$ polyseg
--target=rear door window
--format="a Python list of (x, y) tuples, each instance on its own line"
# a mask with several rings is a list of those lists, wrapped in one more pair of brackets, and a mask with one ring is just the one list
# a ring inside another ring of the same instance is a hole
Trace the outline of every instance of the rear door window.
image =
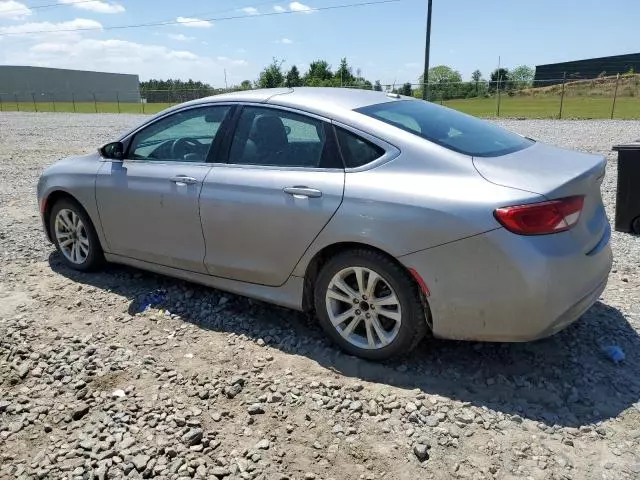
[(401, 129), (412, 133), (451, 150), (471, 156), (484, 157), (501, 156), (521, 150), (531, 145), (535, 142), (490, 123), (445, 107), (422, 101), (414, 100), (405, 100), (372, 105), (358, 109), (356, 111)]
[(326, 132), (330, 131), (327, 123), (318, 119), (285, 110), (263, 107), (248, 106), (243, 108), (236, 127), (231, 145), (228, 163), (232, 164), (285, 167), (332, 168), (343, 168), (335, 147), (335, 142)]

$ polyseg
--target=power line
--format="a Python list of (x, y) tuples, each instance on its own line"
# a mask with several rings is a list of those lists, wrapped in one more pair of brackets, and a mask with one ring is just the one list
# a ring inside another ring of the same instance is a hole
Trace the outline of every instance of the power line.
[(6, 13), (24, 11), (24, 7), (30, 10), (50, 8), (65, 6), (72, 6), (78, 4), (94, 2), (97, 0), (78, 0), (73, 2), (61, 3), (56, 3), (41, 5), (32, 6), (26, 5), (22, 8), (17, 8), (8, 10), (4, 10), (1, 12)]
[[(79, 4), (95, 2), (97, 0), (78, 0), (65, 3), (55, 3), (49, 4), (32, 6), (26, 5), (24, 6), (30, 10), (41, 9), (59, 7), (69, 6), (73, 6)], [(271, 0), (263, 2), (257, 3), (253, 3), (249, 5), (244, 5), (239, 7), (235, 7), (223, 10), (216, 10), (215, 13), (220, 13), (237, 10), (241, 10), (244, 8), (260, 6), (268, 4), (272, 4), (274, 0)], [(15, 8), (17, 9), (3, 10), (2, 13), (19, 12), (24, 11), (24, 8)], [(191, 14), (185, 16), (191, 17), (210, 13), (212, 11), (207, 11), (209, 12), (203, 13)]]
[(273, 12), (241, 15), (223, 17), (196, 19), (177, 21), (168, 21), (139, 24), (110, 26), (104, 27), (92, 27), (65, 29), (57, 29), (41, 30), (22, 32), (10, 32), (0, 33), (0, 36), (25, 35), (47, 33), (80, 32), (78, 31), (96, 31), (150, 27), (154, 26), (177, 25), (184, 25), (192, 23), (209, 22), (217, 22), (240, 19), (265, 17), (301, 13), (306, 13), (358, 7), (369, 6), (384, 4), (397, 3), (404, 0), (377, 0), (358, 3), (344, 4), (324, 7), (310, 8), (308, 10), (296, 11)]

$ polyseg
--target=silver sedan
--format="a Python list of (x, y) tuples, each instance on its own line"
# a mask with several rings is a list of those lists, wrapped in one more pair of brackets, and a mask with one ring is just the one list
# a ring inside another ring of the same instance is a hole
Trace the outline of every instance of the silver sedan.
[(345, 351), (369, 359), (379, 360), (410, 351), (427, 334), (450, 339), (497, 341), (527, 341), (551, 335), (578, 319), (598, 298), (605, 286), (611, 266), (610, 229), (599, 191), (606, 165), (603, 157), (559, 149), (515, 134), (475, 118), (430, 103), (393, 94), (349, 89), (300, 88), (245, 91), (197, 100), (168, 109), (94, 153), (61, 160), (42, 173), (37, 191), (45, 231), (71, 269), (93, 270), (106, 261), (125, 264), (301, 310), (314, 311), (325, 332)]

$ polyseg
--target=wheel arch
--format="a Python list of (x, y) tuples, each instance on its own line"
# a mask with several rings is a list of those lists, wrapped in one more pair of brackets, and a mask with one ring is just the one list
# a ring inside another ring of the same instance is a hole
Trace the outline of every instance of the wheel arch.
[(423, 286), (416, 277), (416, 272), (408, 268), (395, 257), (382, 249), (365, 243), (349, 241), (351, 242), (339, 242), (328, 245), (319, 250), (312, 258), (307, 265), (304, 276), (303, 289), (302, 307), (305, 312), (312, 312), (314, 302), (313, 295), (315, 282), (320, 271), (329, 259), (340, 253), (352, 250), (365, 249), (377, 252), (383, 255), (406, 271), (413, 280), (418, 290), (422, 292), (423, 302), (426, 313), (430, 316), (427, 299), (428, 293), (425, 294)]
[(79, 200), (72, 194), (65, 190), (58, 189), (52, 191), (45, 197), (42, 208), (42, 216), (45, 232), (49, 241), (53, 243), (53, 238), (51, 238), (50, 218), (53, 207), (61, 200), (66, 199), (76, 203), (84, 212), (89, 218), (92, 221), (94, 229), (96, 228), (96, 222), (91, 217), (87, 210)]

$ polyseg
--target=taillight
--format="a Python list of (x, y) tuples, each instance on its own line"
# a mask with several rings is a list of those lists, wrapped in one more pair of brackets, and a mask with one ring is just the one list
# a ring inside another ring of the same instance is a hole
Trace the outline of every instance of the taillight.
[(499, 208), (494, 213), (495, 217), (505, 228), (514, 233), (522, 235), (542, 235), (560, 232), (568, 230), (577, 224), (583, 208), (584, 196), (573, 196), (560, 199), (544, 202)]

